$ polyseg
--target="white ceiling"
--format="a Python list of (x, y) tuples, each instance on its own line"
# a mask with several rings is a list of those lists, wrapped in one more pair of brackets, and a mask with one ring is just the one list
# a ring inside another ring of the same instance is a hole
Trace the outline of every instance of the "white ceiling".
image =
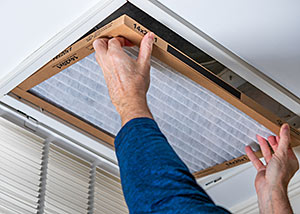
[(300, 5), (300, 1), (294, 0), (282, 1), (284, 0), (264, 0), (266, 1), (254, 0), (241, 1), (229, 0), (225, 1), (219, 0), (197, 0), (199, 1), (191, 0), (180, 1), (168, 0), (157, 0), (205, 33), (224, 46), (271, 78), (276, 81), (296, 95), (300, 98), (300, 47), (300, 15), (299, 11)]
[(0, 79), (2, 78), (10, 72), (27, 57), (42, 46), (55, 35), (70, 24), (74, 20), (79, 17), (98, 2), (100, 0), (90, 0), (86, 1), (76, 0), (66, 0), (62, 1), (58, 0), (47, 1), (31, 0), (24, 1), (10, 0), (1, 0), (0, 5), (0, 25), (2, 30), (0, 37), (1, 45), (0, 60)]

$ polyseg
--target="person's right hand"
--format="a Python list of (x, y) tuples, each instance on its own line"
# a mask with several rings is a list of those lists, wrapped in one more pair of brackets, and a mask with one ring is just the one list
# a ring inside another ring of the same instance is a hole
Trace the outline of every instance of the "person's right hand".
[(146, 99), (146, 94), (148, 90), (150, 82), (150, 61), (153, 43), (154, 41), (154, 34), (151, 32), (145, 35), (141, 42), (139, 55), (136, 60), (127, 55), (124, 51), (122, 47), (131, 43), (127, 40), (120, 37), (109, 39), (104, 38), (98, 39), (93, 42), (93, 46), (96, 52), (95, 56), (98, 63), (101, 66), (108, 89), (111, 100), (122, 118), (122, 125), (134, 118), (141, 117), (147, 117), (152, 118), (152, 115), (148, 107)]
[[(266, 166), (257, 158), (251, 147), (247, 146), (245, 149), (247, 155), (256, 169), (257, 169), (257, 175), (255, 181), (255, 186), (258, 198), (261, 213), (292, 213), (292, 210), (288, 200), (287, 191), (288, 184), (291, 179), (299, 168), (299, 164), (297, 158), (294, 153), (290, 145), (290, 130), (288, 124), (285, 124), (281, 127), (279, 136), (271, 136), (268, 138), (268, 142), (263, 138), (261, 136), (257, 136), (258, 141), (263, 155), (266, 163)], [(275, 153), (273, 155), (270, 149), (269, 143)]]

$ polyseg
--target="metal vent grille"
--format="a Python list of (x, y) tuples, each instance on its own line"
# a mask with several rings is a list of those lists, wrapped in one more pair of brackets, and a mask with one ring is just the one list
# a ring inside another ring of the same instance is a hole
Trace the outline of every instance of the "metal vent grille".
[(83, 160), (79, 159), (73, 155), (66, 151), (60, 149), (54, 145), (50, 145), (50, 148), (48, 156), (47, 179), (46, 183), (45, 204), (45, 212), (54, 213), (85, 213), (88, 209), (88, 204), (90, 175), (91, 165)]
[(0, 118), (0, 137), (1, 135), (0, 144), (0, 213), (15, 213), (30, 214), (38, 212), (38, 206), (41, 181), (42, 163), (43, 139), (24, 131), (15, 125)]
[(101, 169), (98, 165), (97, 160), (90, 162), (64, 149), (52, 142), (43, 139), (1, 118), (0, 119), (0, 213), (11, 214), (21, 214), (44, 213), (52, 214), (63, 213), (77, 214), (86, 213), (111, 213), (116, 214), (129, 212), (125, 203), (119, 178)]
[(121, 214), (124, 213), (128, 213), (127, 205), (126, 204), (124, 200), (120, 182), (120, 180), (112, 176), (106, 172), (98, 168), (97, 167), (96, 172), (94, 187), (94, 213), (99, 214), (104, 212), (105, 213), (110, 214), (117, 213)]
[[(162, 131), (168, 139), (171, 145), (177, 153), (187, 165), (191, 172), (196, 172), (234, 158), (241, 156), (244, 152), (245, 145), (251, 145), (256, 151), (258, 148), (256, 143), (256, 133), (266, 137), (272, 133), (260, 124), (233, 106), (206, 89), (156, 59), (152, 59), (151, 64), (151, 84), (148, 95), (148, 102), (151, 110)], [(93, 53), (85, 58), (49, 79), (31, 89), (30, 92), (38, 96), (112, 134), (115, 136), (120, 128), (120, 119), (115, 109), (110, 100), (103, 76), (101, 70), (96, 62)], [(127, 49), (127, 51), (132, 57), (136, 57), (137, 53), (137, 49)]]

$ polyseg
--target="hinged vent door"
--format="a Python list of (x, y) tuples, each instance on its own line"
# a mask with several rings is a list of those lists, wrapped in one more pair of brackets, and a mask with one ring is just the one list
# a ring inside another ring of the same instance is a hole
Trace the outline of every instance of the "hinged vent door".
[[(39, 137), (9, 122), (4, 119), (0, 118), (0, 213), (11, 214), (23, 214), (42, 213), (55, 214), (68, 213), (73, 214), (96, 213), (111, 213), (115, 214), (128, 213), (119, 178), (105, 171), (98, 166), (98, 161), (88, 161), (84, 158), (75, 154), (58, 146), (56, 142), (50, 142)], [(85, 158), (91, 160), (90, 156)]]
[(42, 165), (43, 141), (44, 140), (24, 130), (19, 127), (0, 118), (0, 194), (0, 213), (12, 213), (29, 214), (38, 212), (41, 180)]

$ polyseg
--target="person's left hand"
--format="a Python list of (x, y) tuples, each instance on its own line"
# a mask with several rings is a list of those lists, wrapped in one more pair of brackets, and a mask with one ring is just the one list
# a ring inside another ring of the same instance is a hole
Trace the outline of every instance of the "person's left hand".
[[(253, 165), (257, 170), (257, 173), (255, 181), (255, 186), (258, 198), (260, 210), (261, 213), (293, 213), (288, 199), (287, 192), (288, 184), (296, 172), (299, 168), (298, 160), (295, 154), (290, 146), (290, 130), (288, 124), (283, 124), (280, 130), (279, 136), (271, 136), (268, 138), (268, 142), (263, 138), (261, 136), (257, 136), (258, 141), (263, 155), (266, 163), (265, 165), (261, 162), (249, 146), (245, 148), (247, 155), (251, 161)], [(275, 153), (273, 155), (271, 151), (270, 145)], [(275, 208), (276, 212), (273, 212)]]

